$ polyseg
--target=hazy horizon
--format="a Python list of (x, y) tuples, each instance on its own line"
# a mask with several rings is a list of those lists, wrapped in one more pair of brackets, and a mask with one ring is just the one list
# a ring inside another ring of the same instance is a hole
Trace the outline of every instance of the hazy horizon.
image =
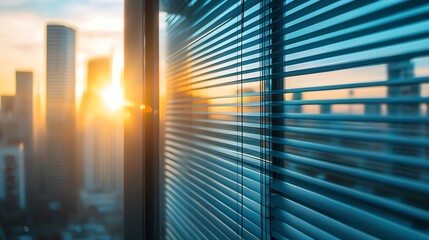
[(79, 99), (84, 90), (86, 62), (93, 57), (106, 56), (112, 57), (115, 49), (123, 49), (123, 0), (90, 0), (86, 1), (80, 0), (75, 1), (67, 0), (63, 1), (41, 0), (5, 0), (0, 2), (0, 53), (0, 95), (15, 95), (15, 72), (21, 70), (33, 72), (34, 92), (35, 97), (40, 96), (43, 103), (45, 101), (46, 65), (46, 25), (50, 23), (60, 23), (75, 28), (77, 33), (76, 72), (76, 94)]

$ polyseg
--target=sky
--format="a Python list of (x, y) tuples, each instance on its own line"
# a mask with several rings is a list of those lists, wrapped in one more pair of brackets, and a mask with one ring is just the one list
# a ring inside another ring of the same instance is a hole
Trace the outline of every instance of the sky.
[(84, 86), (86, 61), (93, 57), (110, 55), (117, 49), (123, 48), (123, 0), (0, 0), (0, 95), (11, 95), (15, 93), (15, 70), (28, 70), (33, 71), (35, 94), (44, 97), (46, 68), (46, 25), (50, 22), (62, 23), (74, 27), (77, 31), (76, 79), (77, 97), (82, 93)]

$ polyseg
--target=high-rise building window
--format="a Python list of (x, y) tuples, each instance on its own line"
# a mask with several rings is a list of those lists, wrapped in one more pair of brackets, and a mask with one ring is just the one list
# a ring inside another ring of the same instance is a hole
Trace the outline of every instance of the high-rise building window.
[(160, 1), (163, 20), (160, 26), (161, 38), (166, 42), (160, 56), (162, 82), (165, 89), (161, 89), (162, 117), (162, 210), (165, 238), (170, 239), (279, 239), (342, 238), (347, 239), (384, 238), (425, 239), (429, 233), (428, 183), (429, 179), (428, 91), (429, 41), (428, 25), (429, 6), (426, 1), (303, 1), (264, 0), (260, 1), (213, 1)]

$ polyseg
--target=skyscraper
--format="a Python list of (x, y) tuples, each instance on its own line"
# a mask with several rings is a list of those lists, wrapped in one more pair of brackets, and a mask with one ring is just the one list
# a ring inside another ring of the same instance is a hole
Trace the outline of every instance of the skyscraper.
[(25, 161), (24, 157), (23, 144), (17, 145), (10, 145), (4, 146), (0, 145), (0, 172), (2, 173), (0, 176), (0, 202), (5, 202), (7, 207), (13, 209), (16, 207), (23, 209), (26, 207), (26, 197), (25, 170)]
[(87, 92), (94, 93), (98, 92), (107, 86), (111, 84), (112, 81), (111, 76), (111, 63), (110, 58), (106, 57), (101, 57), (97, 58), (94, 58), (89, 60), (87, 66)]
[(120, 201), (116, 201), (122, 193), (123, 163), (123, 121), (121, 111), (112, 112), (104, 106), (101, 96), (103, 91), (112, 86), (112, 79), (110, 58), (96, 58), (88, 61), (87, 76), (87, 90), (84, 95), (80, 109), (80, 114), (79, 128), (83, 134), (79, 144), (82, 150), (83, 184), (82, 198), (84, 206), (96, 206), (97, 208), (116, 207), (120, 205)]
[[(33, 73), (29, 71), (16, 71), (16, 96), (2, 96), (2, 109), (0, 112), (0, 144), (7, 146), (21, 146), (20, 148), (23, 153), (23, 158), (26, 160), (21, 162), (26, 165), (21, 167), (23, 172), (25, 168), (25, 182), (21, 183), (27, 188), (23, 188), (26, 192), (26, 194), (21, 194), (22, 198), (26, 197), (29, 199), (22, 199), (30, 204), (30, 208), (34, 202), (33, 196), (37, 186), (37, 182), (35, 180), (36, 166), (34, 162), (33, 119)], [(24, 181), (23, 178), (19, 181)]]
[[(389, 63), (387, 67), (388, 80), (391, 81), (406, 80), (410, 79), (414, 77), (414, 70), (415, 66), (411, 61), (407, 60), (402, 61)], [(392, 98), (407, 96), (420, 96), (420, 88), (419, 84), (407, 84), (409, 85), (397, 86), (390, 86), (388, 89), (388, 96)], [(419, 104), (416, 103), (412, 104), (408, 103), (406, 104), (389, 104), (387, 108), (388, 108), (388, 115), (413, 116), (418, 115), (419, 111)]]
[(44, 165), (44, 178), (43, 189), (48, 205), (51, 210), (57, 210), (63, 212), (68, 212), (73, 209), (76, 202), (77, 187), (76, 176), (75, 141), (75, 30), (66, 26), (54, 24), (49, 24), (47, 28), (47, 95), (46, 99), (47, 103), (46, 118), (46, 157)]
[(26, 181), (28, 202), (30, 204), (34, 203), (34, 199), (37, 183), (35, 178), (37, 169), (36, 171), (37, 164), (33, 161), (35, 160), (34, 156), (33, 125), (34, 121), (33, 114), (33, 72), (29, 71), (16, 71), (16, 94), (14, 100), (14, 119), (18, 126), (18, 130), (16, 133), (17, 143), (24, 143), (24, 152)]

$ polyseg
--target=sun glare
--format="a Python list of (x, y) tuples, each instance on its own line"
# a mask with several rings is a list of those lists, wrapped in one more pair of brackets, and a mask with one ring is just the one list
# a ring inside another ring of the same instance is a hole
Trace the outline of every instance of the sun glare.
[(122, 90), (119, 88), (115, 88), (112, 86), (107, 87), (102, 93), (102, 97), (105, 105), (111, 111), (117, 111), (121, 109), (125, 104), (124, 96)]
[(123, 107), (126, 105), (126, 100), (125, 100), (123, 91), (121, 87), (121, 76), (123, 68), (123, 49), (114, 49), (112, 56), (112, 81), (110, 86), (105, 89), (101, 93), (104, 103), (109, 110), (113, 112), (119, 111)]

